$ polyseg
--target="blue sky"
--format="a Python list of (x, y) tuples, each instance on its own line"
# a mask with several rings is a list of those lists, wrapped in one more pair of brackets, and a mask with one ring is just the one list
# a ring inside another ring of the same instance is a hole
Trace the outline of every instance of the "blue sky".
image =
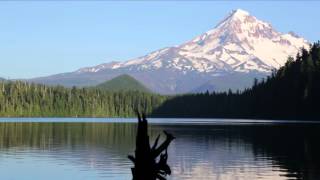
[(0, 2), (0, 77), (11, 78), (28, 78), (72, 71), (85, 66), (91, 66), (115, 60), (121, 61), (144, 55), (157, 49), (182, 43), (212, 28), (232, 10), (240, 8), (248, 11), (253, 15), (260, 19), (271, 23), (278, 31), (283, 32), (293, 31), (312, 42), (320, 40), (320, 25), (317, 20), (320, 6), (320, 1), (242, 1), (153, 1), (149, 2), (143, 1), (95, 1), (91, 2), (87, 1), (23, 1), (7, 2)]

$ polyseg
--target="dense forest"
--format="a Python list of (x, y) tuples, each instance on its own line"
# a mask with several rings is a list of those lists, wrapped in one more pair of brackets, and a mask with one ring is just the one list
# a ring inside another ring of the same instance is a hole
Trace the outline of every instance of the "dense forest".
[(309, 50), (303, 49), (295, 58), (290, 57), (284, 66), (265, 79), (255, 81), (252, 87), (243, 91), (216, 93), (216, 92), (197, 94), (190, 94), (171, 96), (166, 96), (138, 91), (109, 91), (98, 88), (67, 88), (60, 86), (48, 86), (18, 81), (0, 81), (0, 116), (5, 117), (27, 117), (31, 116), (44, 117), (134, 117), (136, 110), (143, 111), (154, 117), (192, 117), (215, 118), (246, 118), (269, 119), (320, 119), (320, 113), (319, 107), (320, 97), (320, 43), (315, 43)]
[(39, 117), (43, 116), (48, 117), (126, 117), (134, 117), (136, 109), (144, 112), (149, 113), (155, 108), (162, 104), (166, 97), (164, 96), (136, 91), (123, 91), (113, 92), (104, 90), (89, 88), (67, 88), (59, 86), (52, 87), (48, 86), (16, 81), (0, 81), (0, 116), (5, 117), (14, 117), (35, 116)]
[(302, 119), (309, 120), (320, 119), (320, 56), (320, 44), (319, 42), (312, 45), (310, 50), (303, 49), (295, 58), (289, 57), (287, 63), (281, 68), (265, 79), (259, 81), (255, 80), (252, 87), (241, 92), (233, 92), (215, 93), (193, 94), (177, 96), (168, 100), (160, 107), (153, 112), (153, 116), (162, 117), (198, 117), (233, 118), (246, 118), (269, 119)]

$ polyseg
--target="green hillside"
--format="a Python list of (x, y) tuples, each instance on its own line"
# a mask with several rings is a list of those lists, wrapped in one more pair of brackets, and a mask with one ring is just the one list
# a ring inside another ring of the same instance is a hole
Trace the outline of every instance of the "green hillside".
[(124, 74), (116, 77), (110, 80), (103, 83), (97, 85), (96, 87), (102, 89), (112, 91), (128, 91), (128, 90), (132, 91), (151, 92), (148, 88), (147, 88), (141, 83), (132, 77), (126, 74)]

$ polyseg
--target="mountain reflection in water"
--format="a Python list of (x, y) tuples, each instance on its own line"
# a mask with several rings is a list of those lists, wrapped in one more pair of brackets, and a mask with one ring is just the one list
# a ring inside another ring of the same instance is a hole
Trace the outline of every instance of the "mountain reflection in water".
[[(201, 125), (175, 124), (154, 124), (149, 128), (151, 137), (154, 140), (158, 134), (165, 130), (173, 134), (177, 138), (169, 148), (169, 164), (174, 172), (168, 179), (176, 180), (189, 179), (199, 180), (210, 179), (220, 180), (277, 179), (305, 179), (316, 180), (320, 179), (320, 162), (319, 149), (320, 125), (314, 124), (273, 124), (257, 125), (251, 124), (215, 125), (205, 124)], [(44, 122), (40, 123), (34, 122), (2, 122), (0, 126), (0, 169), (1, 179), (20, 180), (32, 180), (81, 179), (85, 180), (120, 179), (131, 179), (130, 167), (131, 163), (126, 156), (134, 151), (136, 130), (136, 124), (130, 123), (52, 123)]]

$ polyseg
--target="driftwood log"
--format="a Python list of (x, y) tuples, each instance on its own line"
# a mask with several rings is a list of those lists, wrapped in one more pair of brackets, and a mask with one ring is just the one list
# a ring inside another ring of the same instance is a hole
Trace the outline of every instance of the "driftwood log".
[(142, 118), (138, 112), (138, 129), (136, 139), (136, 145), (135, 156), (128, 155), (128, 157), (133, 163), (135, 167), (131, 168), (132, 172), (133, 180), (166, 180), (166, 176), (171, 174), (171, 169), (167, 163), (168, 157), (167, 149), (174, 138), (172, 135), (164, 131), (166, 138), (164, 142), (158, 147), (158, 143), (160, 136), (159, 134), (151, 148), (150, 146), (148, 131), (148, 123), (144, 114), (142, 114)]

